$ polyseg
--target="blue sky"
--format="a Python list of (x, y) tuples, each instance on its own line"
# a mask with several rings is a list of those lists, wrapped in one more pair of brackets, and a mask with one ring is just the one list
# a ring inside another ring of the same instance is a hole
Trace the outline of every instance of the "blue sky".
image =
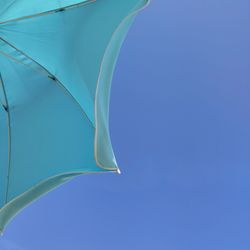
[(250, 124), (250, 28), (249, 0), (227, 1), (210, 0), (200, 1), (171, 0), (167, 1), (155, 0), (146, 10), (139, 15), (126, 40), (121, 52), (114, 77), (111, 102), (111, 135), (118, 162), (122, 171), (122, 175), (110, 174), (81, 176), (48, 194), (22, 211), (9, 225), (0, 241), (0, 250), (83, 250), (153, 250), (250, 250), (250, 134), (249, 130)]

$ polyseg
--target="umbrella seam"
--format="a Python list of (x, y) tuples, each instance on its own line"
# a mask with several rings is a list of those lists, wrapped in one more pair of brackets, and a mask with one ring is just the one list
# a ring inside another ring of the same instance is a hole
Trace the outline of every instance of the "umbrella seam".
[(13, 61), (26, 67), (28, 67), (33, 70), (45, 76), (46, 78), (48, 75), (48, 74), (44, 72), (44, 71), (37, 68), (34, 68), (29, 65), (24, 63), (10, 55), (0, 50), (0, 54), (1, 54), (5, 57), (11, 60), (13, 60)]
[(11, 166), (11, 152), (12, 154), (11, 146), (12, 142), (11, 137), (11, 119), (9, 106), (8, 99), (5, 87), (1, 73), (0, 74), (0, 80), (3, 90), (3, 92), (7, 108), (6, 113), (7, 111), (7, 117), (8, 135), (8, 161), (7, 178), (6, 190), (5, 199), (5, 204), (7, 203), (9, 190), (9, 186)]
[[(51, 79), (54, 79), (53, 81), (57, 83), (57, 85), (61, 87), (67, 95), (71, 97), (74, 101), (80, 108), (82, 112), (87, 118), (87, 119), (93, 128), (95, 128), (95, 126), (94, 124), (86, 113), (84, 109), (81, 105), (71, 93), (59, 79), (53, 74), (49, 71), (43, 66), (35, 60), (19, 49), (6, 40), (1, 37), (0, 38), (1, 40), (10, 46), (17, 51), (30, 60), (45, 71), (49, 75), (47, 75), (51, 80), (50, 76), (51, 77), (54, 77)], [(2, 54), (6, 56), (5, 53), (2, 53)], [(23, 64), (21, 61), (20, 63)], [(25, 64), (24, 64), (24, 65), (29, 66)], [(38, 69), (37, 72), (39, 72)]]
[(13, 22), (20, 21), (33, 18), (47, 15), (56, 13), (62, 11), (66, 11), (70, 9), (78, 7), (83, 6), (96, 2), (98, 0), (87, 0), (89, 1), (84, 1), (79, 3), (70, 5), (63, 7), (57, 8), (52, 10), (46, 11), (39, 13), (31, 15), (29, 15), (21, 17), (8, 20), (1, 22), (0, 21), (0, 25), (5, 24), (7, 24)]

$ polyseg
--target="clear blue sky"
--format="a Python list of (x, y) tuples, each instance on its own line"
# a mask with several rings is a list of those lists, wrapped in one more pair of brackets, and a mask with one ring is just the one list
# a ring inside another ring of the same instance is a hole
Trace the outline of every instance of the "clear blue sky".
[(43, 197), (22, 211), (9, 225), (0, 241), (0, 250), (170, 250), (250, 250), (250, 72), (250, 0), (201, 0), (154, 0), (148, 9), (139, 15), (126, 40), (121, 52), (114, 77), (111, 104), (111, 134), (118, 161), (123, 175), (110, 174), (81, 176)]

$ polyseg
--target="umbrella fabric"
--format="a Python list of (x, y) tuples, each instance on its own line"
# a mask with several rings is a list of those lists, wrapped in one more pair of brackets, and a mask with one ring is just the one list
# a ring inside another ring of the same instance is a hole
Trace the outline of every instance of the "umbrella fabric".
[(109, 96), (113, 70), (121, 44), (137, 12), (147, 5), (148, 0), (87, 0), (83, 1), (71, 0), (39, 0), (35, 1), (21, 0), (0, 0), (0, 126), (0, 232), (4, 227), (17, 212), (29, 203), (43, 194), (78, 175), (86, 173), (119, 172), (110, 141), (108, 126)]

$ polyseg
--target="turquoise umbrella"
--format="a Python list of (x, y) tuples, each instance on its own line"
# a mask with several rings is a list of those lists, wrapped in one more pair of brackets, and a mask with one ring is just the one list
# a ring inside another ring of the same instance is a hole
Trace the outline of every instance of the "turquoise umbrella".
[(38, 0), (34, 1), (22, 0), (0, 0), (0, 126), (0, 232), (14, 215), (29, 203), (43, 194), (78, 175), (88, 173), (119, 172), (110, 141), (108, 125), (109, 96), (113, 70), (121, 44), (136, 14), (148, 4), (148, 0)]

